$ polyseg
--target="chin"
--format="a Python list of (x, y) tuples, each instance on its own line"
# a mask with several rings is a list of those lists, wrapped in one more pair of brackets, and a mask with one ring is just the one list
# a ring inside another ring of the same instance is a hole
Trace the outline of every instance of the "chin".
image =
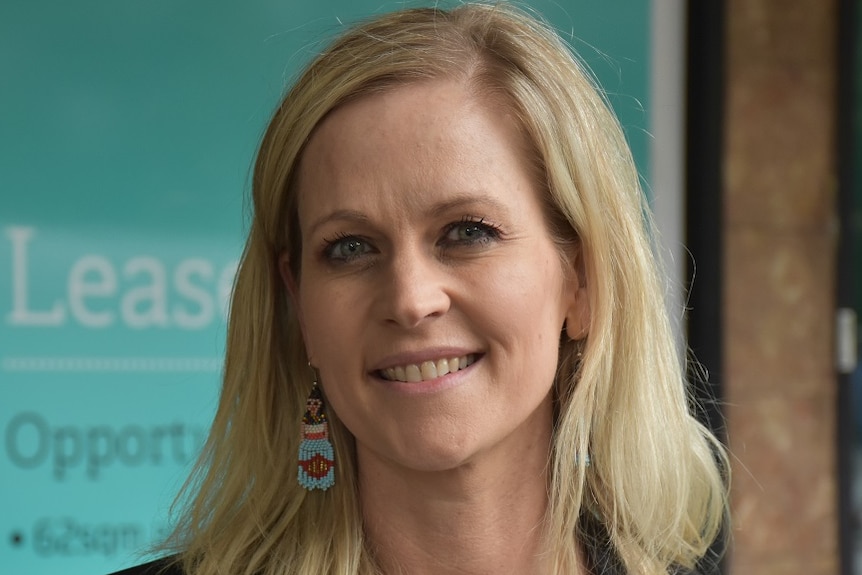
[(457, 470), (469, 464), (475, 457), (477, 450), (466, 444), (461, 437), (458, 444), (451, 441), (442, 443), (439, 436), (435, 442), (419, 441), (411, 441), (407, 438), (402, 438), (398, 445), (386, 450), (364, 450), (357, 444), (359, 452), (366, 451), (369, 458), (387, 460), (389, 465), (397, 468), (401, 468), (406, 472), (437, 473)]
[(437, 441), (431, 443), (425, 442), (413, 444), (401, 453), (400, 461), (404, 466), (419, 472), (439, 472), (456, 471), (471, 466), (483, 452), (482, 446), (475, 441), (462, 437), (444, 442), (438, 440), (448, 438), (439, 436)]

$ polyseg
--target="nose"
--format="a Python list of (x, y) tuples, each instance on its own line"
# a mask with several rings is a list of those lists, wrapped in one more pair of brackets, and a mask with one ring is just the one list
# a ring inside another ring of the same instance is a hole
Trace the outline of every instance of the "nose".
[(413, 328), (430, 319), (444, 315), (450, 309), (451, 301), (449, 292), (451, 280), (451, 271), (447, 271), (446, 266), (431, 255), (422, 253), (421, 250), (407, 250), (397, 255), (389, 263), (387, 276), (384, 280), (385, 286), (381, 293), (383, 304), (385, 322), (407, 328)]

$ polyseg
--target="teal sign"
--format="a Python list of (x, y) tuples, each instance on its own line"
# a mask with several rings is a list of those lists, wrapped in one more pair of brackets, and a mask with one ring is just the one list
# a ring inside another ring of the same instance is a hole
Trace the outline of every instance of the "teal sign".
[[(217, 401), (228, 299), (242, 244), (253, 151), (271, 113), (292, 76), (343, 23), (380, 10), (378, 2), (175, 1), (125, 2), (89, 0), (67, 3), (14, 0), (0, 7), (0, 300), (0, 561), (4, 572), (33, 575), (98, 575), (141, 561), (140, 553), (168, 531), (168, 508), (204, 440)], [(619, 111), (642, 167), (647, 166), (646, 112), (649, 3), (576, 1), (564, 9), (551, 1), (532, 4), (564, 32), (575, 34), (574, 46), (597, 73)]]

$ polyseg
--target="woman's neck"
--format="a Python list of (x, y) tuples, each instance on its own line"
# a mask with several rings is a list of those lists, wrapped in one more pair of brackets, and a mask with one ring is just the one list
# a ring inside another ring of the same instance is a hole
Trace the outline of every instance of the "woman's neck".
[(548, 482), (547, 473), (551, 434), (549, 424), (547, 434), (536, 435), (528, 442), (516, 440), (512, 443), (479, 455), (457, 469), (432, 472), (409, 470), (385, 460), (358, 446), (361, 500), (368, 539), (379, 563), (387, 575), (499, 574), (508, 573), (547, 575), (551, 570), (552, 559), (547, 552), (545, 518), (548, 502)]

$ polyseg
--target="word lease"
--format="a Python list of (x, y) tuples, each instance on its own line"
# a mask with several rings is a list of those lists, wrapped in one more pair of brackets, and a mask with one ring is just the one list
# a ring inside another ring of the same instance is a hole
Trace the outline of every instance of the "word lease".
[[(224, 319), (237, 265), (234, 260), (219, 269), (211, 260), (199, 257), (184, 258), (169, 266), (161, 259), (151, 255), (134, 255), (117, 264), (105, 255), (92, 253), (74, 257), (66, 271), (65, 294), (48, 296), (49, 305), (33, 306), (31, 272), (34, 268), (43, 272), (36, 277), (45, 276), (45, 265), (56, 266), (57, 258), (52, 257), (50, 262), (41, 266), (30, 260), (30, 247), (38, 234), (34, 227), (11, 226), (4, 229), (4, 235), (11, 244), (11, 308), (6, 316), (6, 324), (17, 327), (59, 327), (71, 322), (87, 328), (106, 328), (120, 324), (131, 329), (172, 328), (187, 330), (205, 329), (215, 321)], [(43, 280), (39, 285), (45, 290), (48, 283)]]

